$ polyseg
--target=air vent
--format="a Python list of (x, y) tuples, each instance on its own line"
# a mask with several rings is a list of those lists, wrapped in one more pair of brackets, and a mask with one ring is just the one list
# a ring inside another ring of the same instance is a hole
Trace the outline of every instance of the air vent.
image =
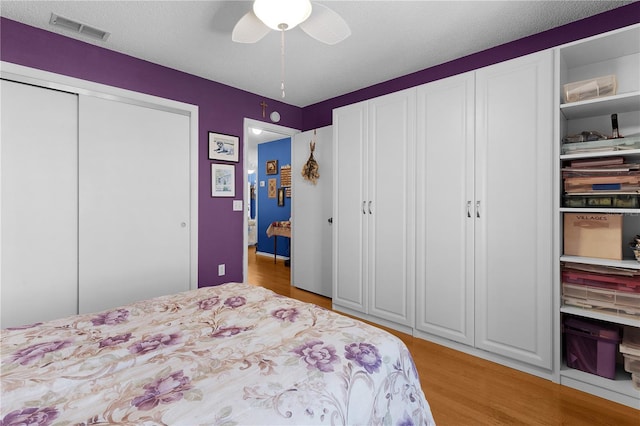
[(50, 24), (67, 30), (72, 31), (91, 38), (106, 41), (110, 35), (110, 33), (85, 24), (51, 13)]

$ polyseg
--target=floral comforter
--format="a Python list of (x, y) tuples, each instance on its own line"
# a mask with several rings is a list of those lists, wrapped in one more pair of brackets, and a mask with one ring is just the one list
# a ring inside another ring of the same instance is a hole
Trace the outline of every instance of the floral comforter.
[(134, 425), (203, 425), (296, 424), (425, 425), (434, 424), (430, 409), (423, 394), (411, 356), (400, 340), (384, 331), (313, 305), (300, 302), (248, 284), (229, 283), (135, 303), (102, 313), (83, 315), (1, 331), (1, 400), (0, 425), (88, 425), (111, 424)]

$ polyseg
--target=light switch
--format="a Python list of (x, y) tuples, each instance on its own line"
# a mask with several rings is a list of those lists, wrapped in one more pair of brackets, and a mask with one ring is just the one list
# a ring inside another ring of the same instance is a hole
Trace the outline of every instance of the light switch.
[(265, 181), (260, 181), (260, 187), (265, 187)]
[(243, 201), (241, 200), (234, 200), (233, 203), (233, 211), (242, 211), (243, 209)]

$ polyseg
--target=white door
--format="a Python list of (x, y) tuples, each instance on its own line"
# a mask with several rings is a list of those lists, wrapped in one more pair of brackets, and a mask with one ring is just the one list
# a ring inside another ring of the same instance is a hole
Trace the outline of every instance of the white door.
[(78, 99), (76, 95), (3, 80), (0, 87), (1, 97), (1, 224), (1, 328), (16, 326), (68, 316), (77, 313), (77, 148)]
[(552, 323), (553, 205), (553, 114), (553, 86), (552, 51), (545, 51), (481, 69), (476, 74), (476, 138), (476, 199), (479, 204), (476, 227), (476, 346), (480, 348), (544, 368), (551, 368)]
[[(314, 131), (298, 133), (292, 139), (292, 284), (296, 287), (328, 297), (332, 297), (332, 226), (333, 204), (333, 172), (332, 168), (333, 156), (333, 131), (331, 125), (317, 130), (314, 137)], [(301, 172), (310, 155), (310, 143), (313, 139), (315, 143), (314, 158), (318, 164), (320, 177), (315, 184), (303, 178)]]
[(417, 203), (416, 288), (416, 329), (469, 345), (474, 344), (474, 270), (473, 266), (474, 250), (473, 230), (474, 220), (474, 114), (475, 108), (474, 73), (468, 73), (419, 86), (417, 94)]
[(368, 172), (369, 186), (367, 204), (369, 250), (368, 257), (369, 313), (378, 317), (409, 326), (413, 326), (414, 287), (415, 281), (414, 260), (415, 248), (415, 90), (409, 89), (369, 100), (369, 141)]
[(364, 272), (367, 242), (365, 228), (367, 223), (366, 208), (366, 196), (365, 166), (367, 135), (367, 102), (354, 104), (333, 110), (333, 190), (334, 194), (333, 217), (333, 304), (365, 313), (367, 312), (367, 290)]
[(171, 293), (188, 290), (190, 286), (190, 201), (189, 118), (185, 115), (157, 109), (87, 96), (80, 96), (79, 200), (79, 304), (81, 313), (103, 310), (134, 301)]

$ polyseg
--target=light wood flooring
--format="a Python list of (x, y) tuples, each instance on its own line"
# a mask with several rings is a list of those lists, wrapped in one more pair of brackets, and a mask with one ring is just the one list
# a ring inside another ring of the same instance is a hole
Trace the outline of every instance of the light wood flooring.
[[(438, 425), (591, 425), (640, 426), (640, 411), (527, 374), (395, 331), (386, 329), (403, 340), (411, 352), (419, 373), (423, 389)], [(290, 269), (279, 259), (275, 265), (272, 257), (256, 255), (254, 249), (249, 249), (248, 282), (268, 288), (280, 294), (331, 309), (330, 299), (290, 286)]]

